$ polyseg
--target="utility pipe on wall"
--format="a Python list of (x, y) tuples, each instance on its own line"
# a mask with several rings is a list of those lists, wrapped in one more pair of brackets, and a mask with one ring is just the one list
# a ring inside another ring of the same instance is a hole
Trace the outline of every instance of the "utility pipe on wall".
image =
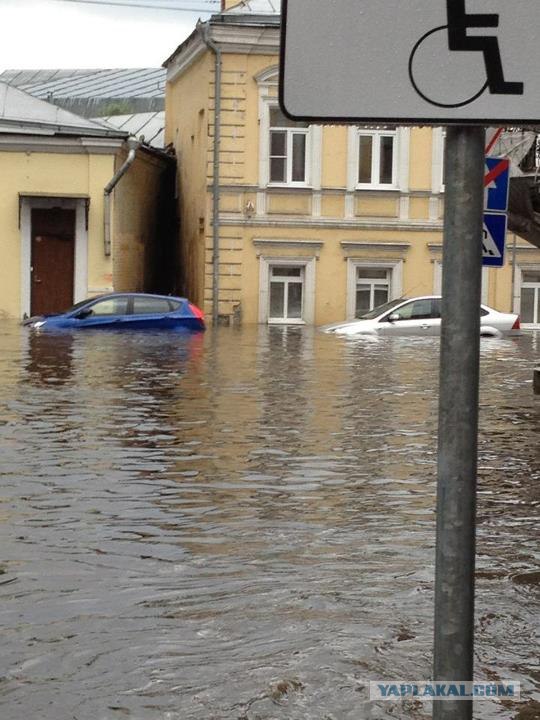
[(219, 314), (219, 235), (220, 181), (220, 155), (221, 133), (221, 76), (222, 64), (221, 49), (209, 38), (209, 25), (198, 22), (197, 27), (205, 44), (215, 55), (215, 87), (214, 132), (213, 171), (213, 272), (212, 299), (212, 316), (213, 324), (217, 326)]
[(129, 149), (128, 155), (125, 161), (115, 174), (108, 184), (104, 187), (104, 252), (105, 256), (111, 256), (111, 193), (119, 181), (127, 171), (134, 161), (136, 155), (136, 151), (139, 146), (139, 142), (133, 138), (127, 140)]

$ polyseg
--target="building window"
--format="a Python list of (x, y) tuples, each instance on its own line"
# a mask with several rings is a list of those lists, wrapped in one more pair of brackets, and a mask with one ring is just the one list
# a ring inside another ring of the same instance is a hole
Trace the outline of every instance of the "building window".
[(370, 131), (358, 130), (358, 164), (357, 187), (362, 188), (371, 188), (388, 189), (397, 187), (397, 154), (396, 141), (397, 135), (395, 131)]
[(403, 275), (403, 260), (378, 261), (374, 260), (360, 260), (349, 257), (347, 273), (347, 293), (346, 318), (350, 320), (359, 317), (382, 304), (390, 300), (398, 298), (402, 295)]
[(444, 192), (445, 186), (444, 182), (445, 162), (446, 129), (442, 128), (433, 128), (432, 133), (432, 193), (437, 194)]
[[(490, 271), (488, 266), (482, 267), (481, 290), (481, 302), (488, 305), (489, 293)], [(434, 263), (433, 292), (436, 295), (442, 295), (442, 262), (437, 259)]]
[(520, 309), (521, 321), (525, 324), (540, 324), (540, 270), (529, 270), (522, 271), (521, 292), (521, 305)]
[(269, 322), (301, 321), (303, 316), (304, 280), (304, 266), (270, 265), (269, 310)]
[(304, 123), (297, 123), (286, 118), (278, 107), (270, 107), (270, 148), (269, 152), (270, 166), (270, 183), (283, 184), (307, 184), (308, 180), (307, 163), (309, 126)]
[(391, 296), (391, 268), (363, 267), (356, 267), (356, 287), (355, 310), (355, 317), (360, 317), (369, 311), (387, 302)]

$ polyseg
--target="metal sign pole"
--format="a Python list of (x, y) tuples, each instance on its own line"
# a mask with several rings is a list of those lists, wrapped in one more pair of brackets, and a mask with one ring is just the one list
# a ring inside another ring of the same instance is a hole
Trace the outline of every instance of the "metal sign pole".
[[(455, 126), (447, 129), (445, 164), (445, 210), (443, 256), (443, 290), (440, 377), (435, 608), (434, 681), (473, 681), (474, 574), (479, 370), (483, 192), (485, 130), (480, 127)], [(434, 701), (433, 720), (470, 720), (472, 716), (472, 699)]]

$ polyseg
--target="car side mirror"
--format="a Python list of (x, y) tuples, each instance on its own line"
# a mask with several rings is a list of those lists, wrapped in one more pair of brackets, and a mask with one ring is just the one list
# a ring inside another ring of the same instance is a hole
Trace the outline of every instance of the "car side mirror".
[(84, 319), (91, 315), (93, 313), (92, 309), (88, 308), (80, 310), (80, 311), (74, 315), (74, 318), (79, 319)]
[(397, 321), (401, 318), (400, 317), (398, 313), (393, 313), (389, 315), (388, 320), (388, 321), (392, 323)]

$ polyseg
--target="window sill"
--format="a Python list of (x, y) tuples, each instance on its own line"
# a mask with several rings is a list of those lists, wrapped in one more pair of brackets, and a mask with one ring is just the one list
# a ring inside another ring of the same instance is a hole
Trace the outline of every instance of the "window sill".
[(305, 321), (301, 319), (280, 319), (268, 318), (268, 324), (275, 325), (306, 325)]
[(281, 190), (285, 189), (290, 190), (299, 190), (312, 191), (312, 186), (308, 184), (304, 183), (268, 183), (266, 190)]
[(355, 188), (356, 191), (373, 191), (380, 192), (378, 191), (389, 192), (400, 192), (400, 187), (393, 185), (369, 185), (357, 185)]

